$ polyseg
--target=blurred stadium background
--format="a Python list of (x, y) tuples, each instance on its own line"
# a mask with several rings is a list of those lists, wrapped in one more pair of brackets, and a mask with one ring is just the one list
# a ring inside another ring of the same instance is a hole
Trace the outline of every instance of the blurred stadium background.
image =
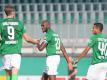
[[(100, 22), (104, 24), (104, 29), (103, 33), (106, 34), (107, 34), (107, 0), (0, 0), (0, 17), (1, 19), (5, 17), (4, 11), (4, 6), (7, 4), (13, 4), (11, 5), (15, 6), (16, 12), (16, 17), (22, 21), (24, 22), (27, 32), (31, 37), (36, 38), (40, 38), (44, 36), (44, 35), (41, 30), (41, 22), (46, 19), (50, 21), (51, 23), (52, 28), (59, 34), (65, 46), (68, 53), (74, 57), (76, 57), (83, 49), (86, 46), (89, 39), (92, 34), (91, 33), (91, 29), (93, 25), (94, 22)], [(45, 65), (45, 51), (41, 52), (40, 53), (37, 49), (36, 50), (34, 45), (29, 44), (24, 41), (22, 52), (22, 57), (23, 55), (21, 69), (19, 75), (20, 73), (20, 80), (39, 80)], [(84, 80), (88, 67), (91, 61), (90, 55), (92, 52), (90, 51), (88, 56), (86, 58), (82, 59), (78, 65), (78, 69), (77, 80)], [(61, 58), (61, 62), (58, 70), (59, 72), (58, 76), (58, 80), (66, 80), (68, 72), (67, 67), (67, 65), (65, 60), (62, 56)], [(0, 71), (0, 80), (5, 80), (5, 75), (4, 77), (5, 72), (4, 71)], [(0, 57), (0, 66), (2, 66), (2, 57)]]

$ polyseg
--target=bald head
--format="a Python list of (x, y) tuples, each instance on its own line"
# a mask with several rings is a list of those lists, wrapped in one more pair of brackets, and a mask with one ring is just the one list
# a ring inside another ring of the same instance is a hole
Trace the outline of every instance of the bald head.
[(47, 30), (50, 29), (50, 22), (48, 20), (44, 20), (42, 23), (41, 28), (42, 26), (42, 31), (45, 32), (49, 31)]
[(50, 22), (48, 20), (44, 20), (42, 23), (42, 24), (46, 24), (48, 28), (49, 26), (50, 28)]

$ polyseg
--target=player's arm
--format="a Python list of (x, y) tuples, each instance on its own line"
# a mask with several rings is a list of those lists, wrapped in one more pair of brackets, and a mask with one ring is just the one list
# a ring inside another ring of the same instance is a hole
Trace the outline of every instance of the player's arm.
[(25, 34), (24, 32), (23, 37), (25, 40), (26, 41), (29, 43), (36, 44), (40, 43), (38, 42), (40, 41), (36, 39), (32, 39), (26, 32)]
[(63, 47), (63, 43), (61, 43), (60, 48), (68, 64), (68, 66), (69, 70), (73, 70), (72, 59), (67, 53), (64, 46)]
[(80, 59), (86, 56), (88, 52), (96, 43), (96, 38), (93, 36), (92, 36), (89, 41), (88, 44), (83, 51), (78, 57), (76, 60), (76, 62), (80, 61)]
[(37, 47), (39, 51), (43, 51), (44, 49), (47, 45), (47, 41), (45, 39), (41, 44), (39, 43), (38, 42)]
[(67, 53), (63, 44), (64, 43), (61, 43), (60, 48), (67, 62), (67, 63), (71, 62), (69, 59), (69, 55)]
[(88, 52), (91, 48), (88, 46), (83, 50), (83, 51), (77, 58), (77, 62), (79, 62), (82, 58), (86, 56)]
[(24, 40), (28, 42), (28, 43), (37, 44), (39, 43), (39, 40), (35, 39), (32, 39), (26, 32), (26, 30), (23, 23), (20, 21), (19, 22), (20, 25), (19, 26), (21, 29), (21, 31), (23, 35)]
[(44, 38), (41, 40), (43, 40), (42, 43), (37, 44), (37, 47), (39, 51), (43, 51), (46, 47), (49, 41), (51, 41), (52, 37), (51, 35), (47, 34), (46, 34)]

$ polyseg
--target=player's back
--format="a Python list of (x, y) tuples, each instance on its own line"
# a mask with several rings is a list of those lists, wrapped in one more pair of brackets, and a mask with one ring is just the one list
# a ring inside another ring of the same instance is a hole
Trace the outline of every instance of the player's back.
[(98, 34), (94, 36), (93, 35), (93, 40), (94, 46), (92, 47), (93, 49), (93, 63), (92, 61), (93, 64), (103, 62), (107, 62), (107, 37), (103, 34)]
[(0, 31), (2, 40), (1, 41), (1, 53), (4, 54), (9, 54), (20, 53), (21, 52), (22, 42), (22, 36), (24, 32), (24, 28), (22, 23), (18, 20), (14, 18), (7, 18), (3, 20), (2, 21), (0, 24)]

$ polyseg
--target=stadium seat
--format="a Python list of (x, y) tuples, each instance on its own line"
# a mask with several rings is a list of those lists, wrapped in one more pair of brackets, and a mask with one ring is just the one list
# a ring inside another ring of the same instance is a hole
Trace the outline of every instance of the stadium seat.
[(45, 11), (50, 11), (50, 6), (51, 5), (47, 4), (45, 6)]
[(58, 13), (54, 13), (54, 21), (56, 25), (58, 22)]
[(73, 22), (74, 24), (74, 13), (71, 13), (70, 18), (71, 25)]
[(51, 14), (49, 13), (47, 13), (47, 20), (50, 21), (51, 21)]
[(83, 4), (77, 4), (77, 11), (82, 11), (83, 9)]
[(35, 1), (31, 0), (27, 0), (27, 3), (33, 3)]
[(18, 0), (12, 0), (12, 3), (16, 4), (17, 2), (18, 4)]
[[(43, 20), (47, 19), (52, 22), (52, 25), (56, 31), (58, 31), (62, 38), (64, 38), (68, 41), (64, 44), (68, 45), (67, 43), (69, 42), (68, 39), (75, 39), (75, 34), (78, 39), (80, 38), (89, 37), (91, 34), (91, 32), (89, 32), (90, 27), (84, 27), (84, 26), (93, 26), (91, 25), (95, 22), (102, 22), (104, 25), (105, 27), (107, 24), (107, 0), (0, 0), (1, 5), (0, 6), (0, 18), (6, 17), (5, 16), (4, 11), (4, 6), (9, 3), (9, 4), (11, 3), (12, 5), (12, 2), (14, 7), (15, 5), (16, 14), (16, 18), (17, 18), (23, 21), (28, 27), (31, 26), (35, 29), (35, 24), (39, 26)], [(65, 33), (61, 33), (62, 31), (64, 32), (65, 29), (69, 30)], [(58, 27), (59, 25), (59, 29), (55, 28), (57, 24)], [(83, 26), (84, 28), (84, 30), (80, 27)], [(78, 35), (80, 34), (79, 33), (84, 34), (85, 35)], [(86, 34), (83, 33), (87, 32)], [(72, 34), (70, 32), (71, 30)], [(71, 28), (72, 25), (72, 30)], [(37, 26), (36, 28), (38, 28)], [(80, 32), (78, 33), (76, 32)], [(32, 33), (31, 35), (33, 35)], [(63, 29), (62, 28), (63, 26)], [(106, 30), (105, 31), (106, 33)]]
[(80, 13), (78, 13), (79, 18), (77, 19), (80, 21), (78, 21), (80, 25), (83, 21), (83, 15), (80, 11)]
[(53, 4), (53, 10), (54, 12), (59, 10), (59, 8), (57, 4)]
[(40, 0), (34, 0), (35, 3), (42, 3), (42, 1)]
[(43, 19), (43, 14), (41, 13), (39, 13), (39, 21), (38, 19), (39, 23), (40, 25)]
[(19, 6), (18, 5), (14, 5), (16, 12), (20, 11), (19, 10)]
[(107, 9), (107, 3), (103, 3), (101, 7), (102, 12), (103, 11), (106, 11)]
[(31, 19), (31, 23), (32, 25), (35, 21), (35, 13), (31, 13), (30, 17), (31, 17), (30, 21)]
[(0, 0), (0, 3), (3, 3), (3, 0)]
[(35, 8), (34, 5), (29, 5), (29, 11), (32, 12), (36, 9)]
[(66, 11), (66, 6), (67, 5), (63, 4), (61, 6), (61, 11)]
[(87, 14), (87, 23), (90, 24), (91, 22), (91, 13), (89, 11)]
[(26, 0), (19, 0), (20, 3), (26, 3)]
[(4, 0), (5, 3), (10, 3), (10, 0)]
[(99, 22), (99, 13), (97, 11), (95, 14), (95, 22)]
[(104, 20), (104, 23), (107, 24), (107, 12), (104, 12), (104, 18), (103, 16)]
[(74, 4), (69, 4), (69, 11), (74, 11), (75, 10), (74, 7), (75, 9)]
[(22, 12), (27, 11), (27, 5), (22, 5), (21, 8)]
[(38, 12), (43, 10), (43, 5), (39, 4), (38, 6), (37, 4), (37, 10)]
[(91, 4), (87, 3), (85, 5), (85, 11), (91, 11)]
[(63, 15), (63, 23), (65, 24), (67, 20), (66, 13), (61, 14)]
[(4, 11), (3, 10), (3, 6), (1, 4), (0, 8), (0, 12)]
[(23, 13), (23, 22), (26, 23), (27, 23), (27, 13)]
[(99, 4), (93, 4), (93, 9), (94, 11), (98, 11), (99, 9)]

